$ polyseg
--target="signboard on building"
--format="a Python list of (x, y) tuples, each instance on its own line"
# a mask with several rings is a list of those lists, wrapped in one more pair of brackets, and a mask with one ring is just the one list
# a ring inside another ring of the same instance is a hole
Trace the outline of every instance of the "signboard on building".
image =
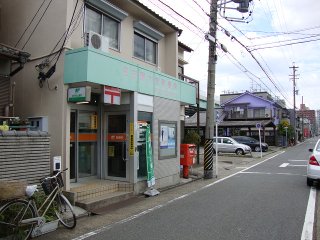
[(134, 146), (134, 123), (130, 123), (130, 135), (129, 150), (129, 154), (130, 156), (134, 156), (134, 149), (135, 151)]
[(86, 86), (84, 87), (68, 88), (68, 102), (89, 102), (91, 99), (91, 88), (90, 86)]
[(121, 91), (119, 88), (110, 87), (108, 86), (104, 86), (104, 103), (119, 105), (120, 105)]

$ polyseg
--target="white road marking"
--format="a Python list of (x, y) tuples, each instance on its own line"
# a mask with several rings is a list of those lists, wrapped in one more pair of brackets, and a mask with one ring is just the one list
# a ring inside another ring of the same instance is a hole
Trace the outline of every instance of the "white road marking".
[(284, 163), (282, 164), (278, 167), (282, 167), (283, 168), (288, 166), (290, 164), (288, 163)]
[(291, 165), (291, 164), (288, 166), (293, 167), (307, 167), (307, 165)]
[(279, 173), (263, 172), (241, 172), (244, 174), (257, 174), (272, 175), (281, 175), (296, 176), (301, 176), (306, 177), (306, 175), (297, 174), (291, 173)]
[(305, 217), (305, 220), (301, 236), (301, 240), (312, 240), (313, 238), (313, 231), (315, 212), (316, 193), (316, 190), (313, 186), (310, 190), (310, 193), (308, 202), (307, 209)]
[(265, 162), (285, 152), (286, 151), (283, 151), (279, 153), (262, 161), (247, 168), (236, 173), (230, 175), (224, 178), (218, 180), (205, 186), (193, 191), (189, 193), (173, 199), (163, 204), (158, 205), (154, 207), (141, 212), (137, 214), (111, 224), (103, 226), (95, 230), (82, 235), (71, 240), (82, 240), (98, 234), (105, 231), (112, 229), (114, 226), (125, 223), (140, 217), (163, 207), (182, 198), (184, 198), (199, 191), (203, 190), (216, 184), (232, 177), (252, 168)]
[(307, 160), (288, 160), (290, 163), (290, 161), (297, 162), (301, 162), (299, 161), (305, 162), (309, 161)]

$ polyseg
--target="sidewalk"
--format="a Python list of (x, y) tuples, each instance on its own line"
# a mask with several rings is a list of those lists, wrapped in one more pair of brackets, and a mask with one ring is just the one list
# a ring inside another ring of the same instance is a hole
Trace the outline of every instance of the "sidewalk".
[[(218, 155), (218, 179), (222, 178), (231, 174), (236, 170), (243, 168), (248, 164), (252, 162), (258, 162), (265, 159), (272, 154), (274, 154), (280, 151), (285, 150), (285, 148), (279, 147), (275, 147), (271, 146), (267, 152), (262, 152), (262, 159), (260, 152), (252, 152), (252, 154), (241, 155), (239, 156), (235, 154), (231, 153), (230, 154), (226, 153)], [(199, 160), (199, 164), (195, 163), (194, 165), (190, 167), (189, 172), (189, 179), (182, 178), (182, 172), (181, 175), (181, 185), (198, 179), (203, 178), (204, 169), (203, 165), (204, 159), (204, 149), (200, 148)], [(215, 172), (216, 157), (214, 154), (213, 159), (213, 167)]]

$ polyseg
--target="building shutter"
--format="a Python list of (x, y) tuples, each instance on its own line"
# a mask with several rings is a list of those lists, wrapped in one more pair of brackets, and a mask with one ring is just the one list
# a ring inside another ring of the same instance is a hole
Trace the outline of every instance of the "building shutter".
[(4, 116), (5, 114), (5, 108), (7, 104), (8, 106), (10, 99), (10, 79), (5, 77), (1, 77), (0, 75), (0, 116)]

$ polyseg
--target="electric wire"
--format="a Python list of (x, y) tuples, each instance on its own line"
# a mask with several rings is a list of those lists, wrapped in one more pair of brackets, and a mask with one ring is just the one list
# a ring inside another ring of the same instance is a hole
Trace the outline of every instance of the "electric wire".
[(56, 65), (56, 64), (58, 61), (60, 57), (61, 53), (63, 49), (63, 47), (67, 39), (68, 33), (72, 24), (73, 19), (76, 11), (79, 0), (77, 0), (72, 16), (68, 27), (66, 36), (62, 44), (62, 46), (59, 52), (59, 54), (56, 60), (54, 65)]
[(170, 6), (165, 3), (161, 0), (157, 0), (161, 3), (167, 7), (180, 17), (187, 21), (189, 23), (203, 33), (205, 33), (205, 31), (200, 28), (200, 27), (196, 25), (190, 20), (182, 15)]
[[(286, 95), (286, 99), (288, 99), (289, 98), (287, 94), (286, 89), (284, 89), (284, 88), (273, 72), (268, 64), (265, 59), (264, 59), (259, 51), (257, 51), (257, 52), (264, 63), (270, 72), (273, 76), (273, 78), (279, 83), (277, 83), (282, 90), (282, 93)], [(235, 26), (234, 24), (227, 20), (228, 23), (236, 30), (242, 35), (251, 42), (253, 41), (247, 37), (246, 34), (242, 33), (244, 32), (242, 31)]]
[(38, 22), (31, 33), (29, 37), (25, 43), (22, 48), (22, 50), (24, 49), (27, 43), (28, 43), (32, 36), (35, 31), (40, 23), (42, 19), (47, 11), (53, 0), (50, 0), (50, 1), (43, 13)]
[[(284, 98), (289, 102), (286, 96), (284, 96), (284, 95), (275, 82), (271, 77), (270, 75), (262, 65), (253, 53), (249, 50), (247, 46), (246, 46), (237, 39), (236, 37), (232, 36), (231, 39), (234, 40), (240, 44), (251, 56), (258, 65), (260, 68), (262, 70), (269, 80), (273, 85), (276, 89), (282, 96)], [(218, 26), (226, 31), (227, 31), (226, 29), (219, 24), (217, 23)]]
[[(193, 11), (197, 13), (197, 15), (201, 17), (205, 22), (208, 22), (207, 26), (208, 24), (209, 26), (209, 20), (206, 15), (204, 15), (201, 13), (200, 13), (198, 9), (192, 6), (187, 2), (189, 1), (185, 1), (185, 2)], [(191, 1), (194, 2), (199, 8), (198, 4), (200, 4), (194, 0)], [(204, 11), (203, 9), (200, 5), (200, 7), (203, 13)]]
[(191, 0), (203, 11), (203, 14), (204, 12), (206, 16), (211, 16), (202, 8), (204, 7), (200, 7), (202, 6), (195, 0)]
[(15, 45), (14, 47), (18, 47), (17, 46), (20, 42), (24, 35), (31, 25), (33, 21), (42, 7), (46, 0), (43, 0), (42, 4), (40, 6), (29, 23), (27, 27), (26, 27), (24, 31), (21, 35), (19, 39)]
[[(287, 98), (284, 96), (282, 92), (266, 70), (258, 60), (249, 50), (249, 49), (235, 38), (233, 38), (237, 41), (242, 45), (255, 61), (257, 63), (261, 70), (262, 70), (269, 80), (274, 86), (281, 95), (289, 102)], [(163, 2), (164, 1), (158, 0), (161, 3), (167, 7), (180, 17), (187, 21), (190, 24), (204, 32), (204, 31), (193, 23), (188, 19), (181, 14), (177, 12), (177, 11), (173, 9), (168, 5)], [(217, 24), (218, 26), (218, 23)]]
[(286, 44), (282, 44), (273, 46), (265, 47), (259, 47), (251, 49), (250, 48), (250, 52), (251, 52), (261, 49), (268, 49), (281, 47), (295, 45), (300, 44), (313, 42), (318, 41), (320, 41), (320, 38), (316, 38), (318, 39), (315, 39), (303, 41), (291, 43)]
[[(83, 11), (84, 5), (83, 3), (79, 9), (78, 13), (77, 13), (72, 21), (72, 27), (68, 34), (67, 30), (64, 32), (54, 47), (51, 52), (52, 53), (53, 53), (63, 38), (64, 37), (66, 36), (66, 40), (68, 40), (71, 36), (73, 33), (78, 27), (81, 22), (81, 20), (83, 17)], [(49, 59), (49, 64), (56, 59), (60, 51), (59, 49), (58, 51), (56, 51), (52, 59), (50, 61)], [(60, 47), (64, 47), (63, 45)], [(50, 55), (51, 56), (53, 54), (50, 54)]]

